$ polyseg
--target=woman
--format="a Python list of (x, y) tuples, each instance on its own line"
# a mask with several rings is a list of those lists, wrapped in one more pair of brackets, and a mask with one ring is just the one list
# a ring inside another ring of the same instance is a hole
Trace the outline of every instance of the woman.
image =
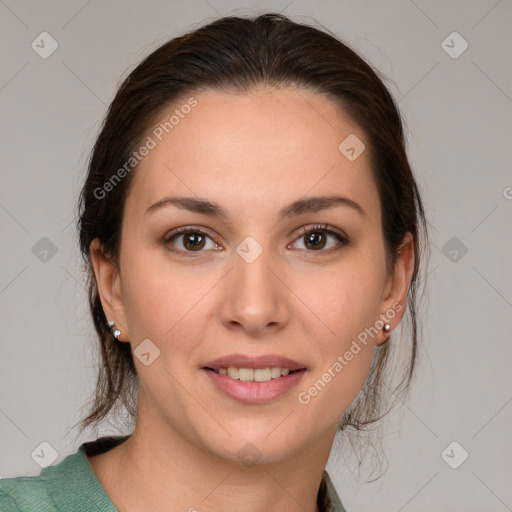
[[(390, 408), (384, 394), (406, 393), (415, 363), (417, 342), (416, 301), (422, 242), (426, 235), (422, 202), (407, 159), (400, 115), (389, 92), (368, 64), (332, 35), (270, 13), (252, 19), (226, 17), (165, 44), (148, 56), (125, 80), (112, 103), (92, 153), (80, 204), (80, 243), (90, 276), (90, 305), (101, 348), (102, 361), (94, 405), (81, 427), (92, 426), (123, 405), (135, 419), (133, 434), (88, 442), (59, 464), (43, 469), (39, 477), (6, 479), (0, 485), (1, 510), (100, 510), (129, 512), (143, 510), (344, 511), (325, 468), (336, 432), (356, 431), (374, 423)], [(386, 389), (386, 368), (397, 363), (389, 341), (407, 310), (410, 322), (409, 354), (393, 390)]]

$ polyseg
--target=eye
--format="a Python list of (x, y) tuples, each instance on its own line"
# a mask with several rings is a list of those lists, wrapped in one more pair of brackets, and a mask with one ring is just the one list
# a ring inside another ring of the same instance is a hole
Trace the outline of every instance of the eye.
[[(223, 250), (220, 246), (212, 240), (210, 236), (203, 230), (192, 226), (178, 228), (164, 237), (164, 243), (171, 251), (188, 256), (194, 256), (194, 253), (204, 252), (204, 250)], [(297, 242), (288, 246), (311, 252), (329, 252), (338, 250), (349, 243), (347, 236), (325, 224), (323, 225), (305, 226), (300, 230), (297, 240), (302, 241), (303, 247), (296, 247)], [(329, 238), (332, 240), (329, 246)], [(211, 243), (208, 248), (208, 241)]]
[[(203, 249), (208, 249), (219, 250), (219, 246), (212, 240), (206, 232), (198, 228), (192, 227), (183, 227), (177, 229), (165, 237), (164, 244), (168, 246), (171, 251), (189, 255), (194, 252), (204, 252)], [(210, 242), (210, 247), (208, 247), (208, 239)]]
[[(303, 247), (295, 247), (302, 250), (307, 250), (310, 252), (329, 252), (341, 249), (344, 246), (348, 244), (348, 237), (335, 229), (329, 229), (329, 225), (325, 225), (306, 226), (300, 230), (298, 240), (303, 241)], [(328, 244), (329, 238), (338, 240), (334, 243)], [(292, 246), (296, 246), (296, 242)]]

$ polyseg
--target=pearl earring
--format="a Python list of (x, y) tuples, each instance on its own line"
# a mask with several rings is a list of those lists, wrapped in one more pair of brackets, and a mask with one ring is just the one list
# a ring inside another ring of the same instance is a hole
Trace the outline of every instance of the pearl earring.
[(108, 325), (115, 339), (118, 340), (118, 338), (121, 333), (122, 332), (118, 329), (115, 329), (115, 322), (113, 321), (108, 321)]

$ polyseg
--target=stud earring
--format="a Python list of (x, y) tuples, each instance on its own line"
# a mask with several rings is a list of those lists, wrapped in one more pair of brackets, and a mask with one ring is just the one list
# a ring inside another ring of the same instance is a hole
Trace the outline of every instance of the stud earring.
[(121, 333), (122, 332), (118, 329), (115, 329), (115, 322), (113, 321), (108, 321), (108, 325), (115, 339), (118, 340), (118, 338)]
[(388, 333), (391, 331), (391, 325), (388, 323), (386, 323), (383, 327), (383, 332)]

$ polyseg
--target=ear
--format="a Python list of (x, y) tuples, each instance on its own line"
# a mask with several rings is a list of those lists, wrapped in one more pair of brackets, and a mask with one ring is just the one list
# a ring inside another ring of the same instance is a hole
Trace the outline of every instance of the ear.
[(115, 263), (109, 258), (105, 256), (99, 239), (95, 238), (90, 245), (90, 254), (96, 280), (98, 291), (104, 312), (107, 320), (115, 322), (115, 328), (122, 331), (117, 340), (126, 342), (130, 339), (128, 331), (121, 286), (121, 280), (119, 270)]
[(391, 333), (398, 325), (402, 319), (406, 309), (407, 294), (413, 271), (415, 259), (414, 248), (414, 240), (412, 235), (409, 231), (405, 236), (401, 246), (400, 246), (394, 268), (388, 275), (384, 289), (382, 305), (382, 310), (380, 318), (386, 323), (391, 324), (391, 330), (387, 333), (381, 330), (375, 341), (378, 346), (387, 340)]

